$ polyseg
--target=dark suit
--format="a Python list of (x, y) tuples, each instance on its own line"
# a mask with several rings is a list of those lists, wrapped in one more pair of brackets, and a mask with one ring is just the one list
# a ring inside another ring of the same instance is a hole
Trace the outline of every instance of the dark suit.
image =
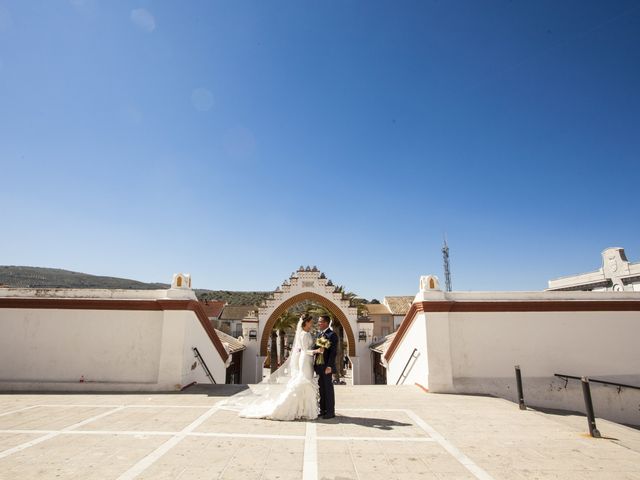
[[(324, 350), (323, 354), (324, 360), (324, 364), (320, 365), (315, 364), (315, 370), (318, 375), (318, 379), (320, 395), (320, 407), (321, 415), (335, 416), (335, 401), (333, 380), (332, 373), (337, 373), (336, 364), (336, 355), (338, 342), (339, 340), (337, 334), (329, 328), (324, 333), (320, 333), (317, 338), (324, 337), (328, 339), (331, 343), (330, 347)], [(325, 372), (326, 367), (331, 367), (331, 373), (327, 374)]]

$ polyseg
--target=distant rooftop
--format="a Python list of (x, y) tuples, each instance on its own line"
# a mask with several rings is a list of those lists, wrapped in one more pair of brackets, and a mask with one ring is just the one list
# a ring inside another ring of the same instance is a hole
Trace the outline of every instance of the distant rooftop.
[(372, 315), (389, 315), (392, 313), (391, 312), (387, 306), (382, 304), (365, 304), (364, 306), (371, 316)]
[(201, 300), (200, 302), (208, 318), (219, 318), (225, 306), (225, 302), (221, 301), (207, 300)]
[(412, 304), (415, 297), (413, 296), (386, 296), (383, 300), (383, 304), (387, 305), (387, 306), (393, 315), (406, 315), (410, 308)]
[(222, 343), (228, 345), (230, 354), (245, 350), (246, 346), (241, 342), (235, 338), (220, 330), (215, 329), (215, 331)]
[(627, 258), (624, 249), (619, 247), (606, 248), (602, 253), (602, 267), (598, 270), (575, 275), (561, 277), (554, 279), (548, 281), (549, 290), (566, 290), (601, 291), (640, 291), (640, 263), (630, 263)]
[(384, 355), (384, 354), (395, 337), (397, 332), (393, 332), (393, 333), (386, 335), (376, 342), (373, 342), (370, 346), (370, 350)]
[(252, 305), (229, 305), (224, 308), (220, 317), (221, 320), (241, 320), (246, 317), (248, 313), (256, 309), (256, 307)]

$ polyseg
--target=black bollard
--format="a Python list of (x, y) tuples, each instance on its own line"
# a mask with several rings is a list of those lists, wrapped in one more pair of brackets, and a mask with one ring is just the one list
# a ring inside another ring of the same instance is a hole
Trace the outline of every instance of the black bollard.
[(589, 431), (591, 436), (595, 438), (601, 438), (601, 434), (596, 427), (595, 417), (592, 400), (589, 381), (587, 377), (582, 377), (581, 380), (586, 412), (588, 420)]
[(526, 405), (524, 401), (523, 393), (523, 389), (522, 382), (520, 366), (516, 364), (515, 369), (517, 386), (519, 406), (520, 410), (525, 410), (527, 409)]

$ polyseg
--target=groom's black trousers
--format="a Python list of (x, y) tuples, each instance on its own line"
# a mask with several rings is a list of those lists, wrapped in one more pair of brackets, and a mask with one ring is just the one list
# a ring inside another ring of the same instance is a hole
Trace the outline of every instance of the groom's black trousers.
[(327, 374), (324, 373), (324, 365), (322, 368), (317, 370), (320, 396), (320, 409), (322, 414), (334, 416), (335, 414), (335, 398), (334, 391), (333, 376), (331, 373)]

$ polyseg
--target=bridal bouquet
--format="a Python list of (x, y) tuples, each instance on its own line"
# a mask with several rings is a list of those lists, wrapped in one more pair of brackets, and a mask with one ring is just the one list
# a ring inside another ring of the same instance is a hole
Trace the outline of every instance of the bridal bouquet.
[[(327, 349), (331, 347), (331, 343), (327, 338), (323, 337), (319, 337), (316, 341), (315, 345), (321, 348)], [(318, 365), (323, 365), (324, 363), (324, 355), (322, 354), (318, 354), (316, 358), (315, 364)]]

